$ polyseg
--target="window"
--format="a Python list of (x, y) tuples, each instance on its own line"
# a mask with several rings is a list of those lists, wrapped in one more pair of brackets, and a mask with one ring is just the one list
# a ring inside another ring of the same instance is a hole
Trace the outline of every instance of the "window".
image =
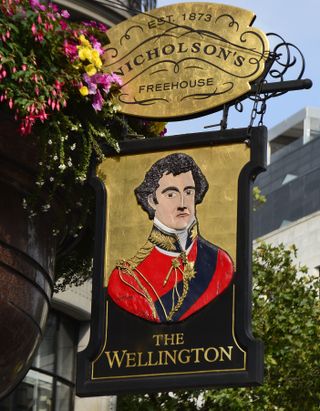
[(24, 379), (12, 393), (6, 398), (0, 402), (0, 411), (69, 411), (73, 409), (73, 404), (75, 384), (75, 362), (78, 337), (78, 323), (74, 320), (60, 313), (54, 312), (49, 315), (45, 334), (43, 340), (35, 356), (31, 368)]

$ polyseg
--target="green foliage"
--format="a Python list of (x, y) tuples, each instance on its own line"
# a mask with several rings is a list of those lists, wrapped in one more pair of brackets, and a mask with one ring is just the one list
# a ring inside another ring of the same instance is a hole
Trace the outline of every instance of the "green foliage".
[(262, 386), (250, 388), (232, 388), (217, 390), (206, 390), (200, 394), (196, 392), (187, 392), (172, 394), (163, 393), (154, 395), (119, 397), (118, 411), (135, 410), (199, 410), (248, 411), (276, 410), (281, 411), (315, 411), (320, 409), (320, 324), (319, 279), (308, 275), (306, 268), (295, 264), (296, 250), (294, 246), (287, 248), (283, 245), (274, 246), (261, 243), (254, 252), (253, 265), (254, 286), (253, 293), (253, 328), (255, 336), (263, 340), (265, 347), (265, 380)]
[[(81, 186), (86, 180), (92, 159), (103, 160), (103, 146), (110, 146), (118, 153), (119, 141), (125, 138), (129, 120), (120, 114), (116, 101), (122, 82), (118, 76), (104, 71), (102, 46), (108, 42), (106, 25), (95, 22), (70, 22), (68, 11), (59, 9), (55, 4), (37, 0), (0, 0), (0, 111), (15, 120), (21, 134), (39, 149), (39, 174), (36, 181), (33, 196), (25, 199), (30, 215), (40, 211), (46, 212), (51, 206), (57, 191), (66, 191), (65, 200), (81, 194)], [(141, 134), (146, 137), (164, 134), (164, 123), (150, 122), (139, 122), (136, 127), (135, 120), (130, 120), (131, 135)], [(36, 200), (46, 197), (46, 203), (41, 205), (40, 210)]]
[(261, 192), (260, 188), (258, 186), (254, 186), (252, 191), (253, 197), (253, 210), (256, 211), (256, 209), (267, 201), (266, 196), (264, 196)]
[[(33, 191), (23, 199), (23, 205), (31, 219), (40, 213), (47, 213), (58, 202), (65, 209), (60, 214), (63, 221), (58, 221), (56, 215), (53, 234), (61, 238), (72, 237), (77, 238), (88, 224), (92, 207), (92, 198), (87, 178), (94, 162), (103, 160), (106, 146), (112, 147), (115, 152), (119, 152), (119, 141), (128, 138), (142, 138), (159, 136), (165, 134), (164, 123), (145, 121), (125, 118), (119, 111), (116, 101), (122, 83), (122, 79), (112, 73), (107, 73), (104, 68), (103, 45), (108, 43), (105, 25), (95, 22), (75, 22), (69, 19), (69, 12), (58, 8), (54, 3), (41, 0), (0, 0), (0, 105), (1, 115), (15, 121), (22, 138), (36, 149), (38, 155), (34, 169), (36, 174)], [(87, 278), (92, 256), (90, 247), (80, 248), (64, 258), (63, 263), (59, 262), (57, 268), (60, 288), (68, 280), (70, 284), (76, 284)]]

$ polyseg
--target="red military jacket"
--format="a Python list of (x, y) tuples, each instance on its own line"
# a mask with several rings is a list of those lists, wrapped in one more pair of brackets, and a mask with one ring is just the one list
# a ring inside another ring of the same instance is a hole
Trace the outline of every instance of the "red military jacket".
[(108, 284), (108, 294), (116, 304), (125, 310), (144, 319), (155, 322), (167, 322), (180, 321), (185, 319), (205, 306), (225, 290), (232, 280), (234, 270), (232, 260), (226, 252), (200, 237), (197, 232), (197, 224), (189, 228), (186, 251), (182, 250), (177, 236), (163, 232), (158, 227), (154, 226), (147, 242), (132, 259), (120, 262), (112, 272)]

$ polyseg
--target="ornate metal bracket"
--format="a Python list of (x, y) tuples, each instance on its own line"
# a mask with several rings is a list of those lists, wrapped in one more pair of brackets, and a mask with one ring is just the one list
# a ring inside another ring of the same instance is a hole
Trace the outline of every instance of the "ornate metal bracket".
[[(254, 102), (249, 125), (248, 127), (251, 128), (257, 116), (260, 116), (259, 125), (263, 125), (263, 117), (267, 108), (267, 101), (271, 98), (280, 96), (290, 91), (312, 88), (312, 81), (309, 79), (303, 79), (303, 75), (305, 70), (305, 60), (303, 55), (299, 48), (293, 44), (285, 41), (283, 37), (275, 33), (267, 33), (270, 43), (276, 43), (272, 50), (269, 54), (264, 72), (252, 85), (251, 91), (240, 99), (226, 105), (224, 107), (221, 120), (219, 124), (204, 127), (208, 128), (220, 126), (221, 129), (226, 129), (227, 127), (229, 109), (233, 107), (239, 112), (243, 112), (243, 101), (249, 99)], [(290, 80), (290, 77), (295, 77), (295, 80)]]
[[(256, 94), (257, 90), (261, 94), (265, 94), (265, 100), (281, 95), (289, 91), (303, 89), (309, 89), (312, 85), (312, 81), (308, 79), (302, 79), (305, 69), (305, 60), (303, 55), (299, 48), (293, 44), (287, 42), (279, 35), (275, 33), (267, 33), (270, 42), (278, 41), (273, 50), (270, 52), (266, 67), (265, 73), (252, 86), (251, 94)], [(296, 79), (294, 80), (287, 80), (287, 77), (295, 73)], [(263, 83), (259, 88), (259, 83)]]

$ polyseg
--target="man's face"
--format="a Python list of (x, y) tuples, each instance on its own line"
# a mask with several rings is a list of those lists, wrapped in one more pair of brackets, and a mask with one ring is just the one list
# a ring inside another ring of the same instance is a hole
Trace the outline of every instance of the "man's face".
[(159, 181), (159, 186), (155, 193), (157, 202), (155, 202), (151, 194), (148, 198), (149, 203), (155, 211), (155, 217), (162, 223), (168, 227), (173, 229), (180, 230), (186, 228), (193, 219), (195, 214), (195, 184), (191, 171), (174, 176), (173, 174), (164, 174)]

